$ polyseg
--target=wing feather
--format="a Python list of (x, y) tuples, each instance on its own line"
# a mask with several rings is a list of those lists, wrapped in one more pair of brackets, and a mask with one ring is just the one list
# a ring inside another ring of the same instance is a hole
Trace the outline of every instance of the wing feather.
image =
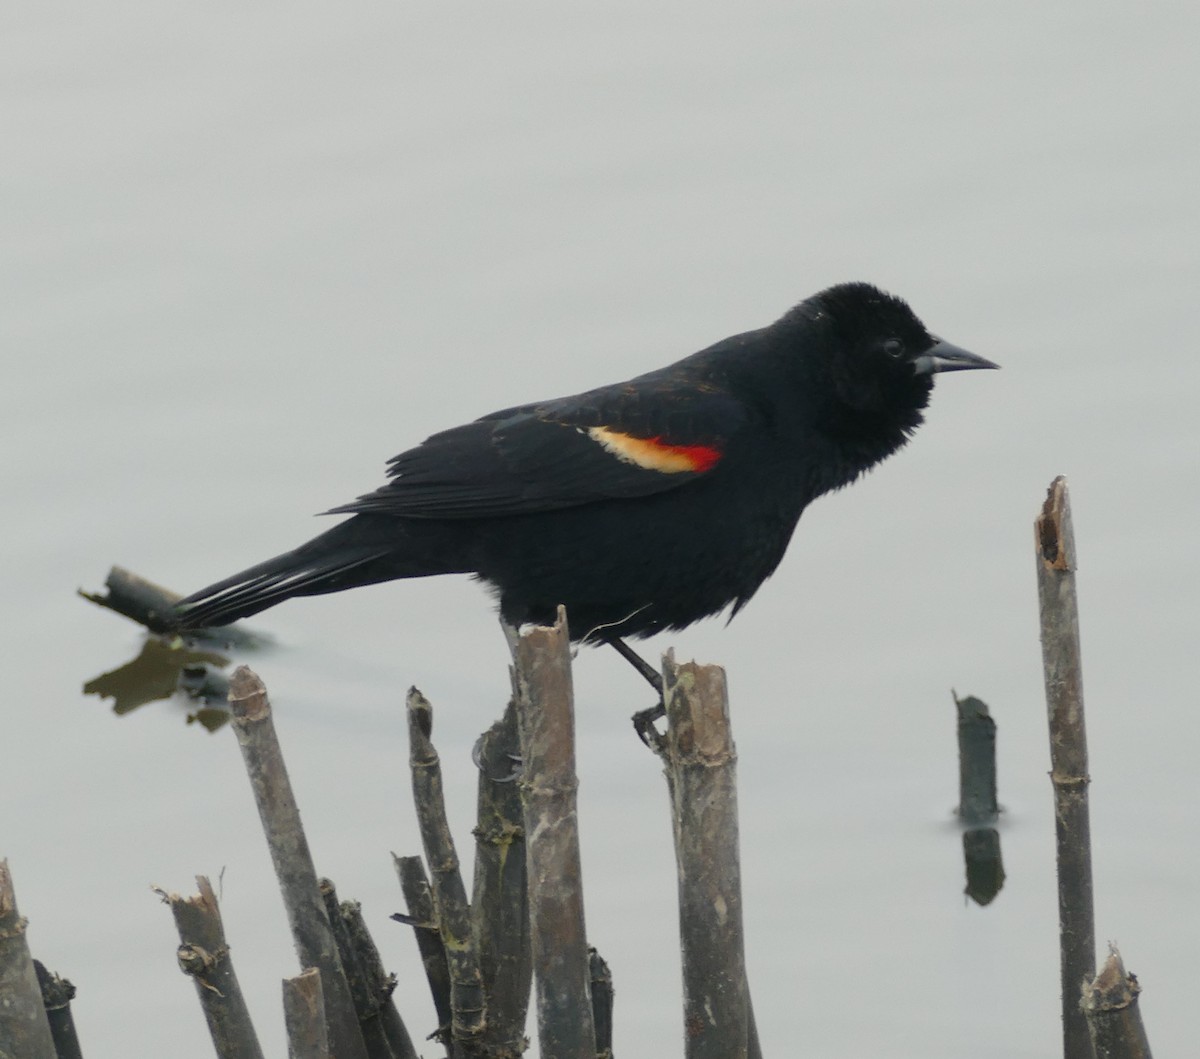
[(389, 461), (389, 483), (333, 512), (373, 512), (413, 518), (478, 518), (532, 513), (616, 498), (635, 498), (675, 488), (710, 472), (719, 464), (731, 437), (742, 424), (744, 409), (727, 393), (714, 385), (688, 380), (655, 377), (656, 373), (641, 379), (568, 398), (504, 410), (435, 435)]

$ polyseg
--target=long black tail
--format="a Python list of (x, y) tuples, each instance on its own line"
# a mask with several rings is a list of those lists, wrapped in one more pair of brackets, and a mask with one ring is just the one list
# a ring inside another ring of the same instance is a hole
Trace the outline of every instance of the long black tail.
[(422, 547), (414, 548), (405, 521), (361, 514), (338, 525), (297, 548), (228, 577), (186, 597), (176, 605), (176, 626), (182, 630), (224, 625), (259, 612), (291, 597), (326, 593), (397, 578), (463, 570), (462, 566)]

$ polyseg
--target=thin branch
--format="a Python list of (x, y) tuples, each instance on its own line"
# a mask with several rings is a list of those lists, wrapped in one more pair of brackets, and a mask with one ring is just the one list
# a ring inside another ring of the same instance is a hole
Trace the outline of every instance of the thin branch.
[(320, 971), (331, 1049), (338, 1059), (367, 1059), (353, 1004), (318, 886), (317, 877), (273, 723), (267, 692), (260, 679), (247, 666), (241, 666), (232, 675), (229, 699), (235, 733), (242, 752), (287, 913), (296, 951), (302, 968), (315, 967)]
[(399, 857), (393, 854), (394, 865), (407, 907), (407, 915), (392, 917), (413, 927), (416, 941), (439, 1022), (439, 1028), (429, 1037), (438, 1039), (449, 1048), (451, 1013), (451, 995), (450, 975), (446, 953), (437, 924), (432, 891), (421, 858), (416, 856)]
[(407, 705), (413, 796), (426, 859), (430, 866), (437, 926), (446, 953), (451, 985), (451, 1044), (456, 1053), (471, 1048), (480, 1040), (485, 1022), (484, 995), (477, 953), (472, 940), (470, 910), (453, 839), (445, 812), (440, 761), (431, 740), (432, 706), (415, 687), (408, 690)]
[(1034, 525), (1044, 674), (1050, 735), (1051, 777), (1055, 797), (1060, 939), (1060, 965), (1065, 1059), (1092, 1059), (1092, 1050), (1086, 1021), (1078, 1003), (1080, 984), (1095, 976), (1094, 916), (1088, 797), (1089, 774), (1085, 726), (1078, 612), (1075, 581), (1076, 555), (1066, 478), (1057, 477), (1051, 485), (1043, 508)]

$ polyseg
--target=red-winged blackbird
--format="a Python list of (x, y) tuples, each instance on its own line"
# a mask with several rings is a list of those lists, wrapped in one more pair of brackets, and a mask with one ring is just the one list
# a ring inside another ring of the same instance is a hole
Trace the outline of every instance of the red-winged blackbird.
[(836, 286), (806, 300), (768, 327), (734, 336), (664, 368), (583, 394), (506, 409), (438, 434), (390, 461), (388, 484), (332, 511), (354, 516), (296, 549), (207, 587), (179, 603), (178, 622), (185, 629), (224, 624), (294, 596), (326, 593), (393, 579), (452, 573), (471, 573), (495, 591), (502, 616), (510, 625), (553, 622), (557, 604), (566, 604), (573, 639), (609, 642), (682, 627), (727, 608), (738, 612), (779, 564), (801, 513), (814, 498), (845, 485), (902, 446), (920, 422), (937, 372), (997, 366), (931, 335), (904, 302), (861, 282)]

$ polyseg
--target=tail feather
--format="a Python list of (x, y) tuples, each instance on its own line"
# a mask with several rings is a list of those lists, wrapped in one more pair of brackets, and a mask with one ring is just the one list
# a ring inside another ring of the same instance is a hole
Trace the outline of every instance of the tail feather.
[(297, 550), (272, 559), (199, 591), (177, 603), (175, 608), (176, 626), (182, 630), (224, 625), (252, 615), (294, 596), (319, 594), (384, 579), (380, 577), (365, 577), (348, 580), (346, 575), (386, 556), (386, 552), (374, 551), (357, 554), (326, 557), (315, 562), (307, 562), (300, 558)]
[(426, 573), (420, 553), (404, 558), (406, 535), (395, 519), (379, 520), (357, 517), (335, 526), (300, 547), (253, 566), (187, 596), (175, 605), (175, 626), (181, 630), (223, 625), (259, 612), (293, 596), (320, 594), (394, 578)]
[(182, 629), (225, 625), (257, 613), (287, 598), (333, 591), (355, 584), (369, 583), (370, 577), (346, 583), (342, 576), (384, 557), (387, 553), (379, 550), (347, 555), (320, 557), (315, 561), (305, 561), (296, 550), (267, 561), (197, 592), (176, 604), (177, 626)]
[(225, 578), (177, 602), (174, 623), (177, 629), (195, 629), (228, 624), (295, 596), (322, 594), (393, 579), (448, 573), (474, 572), (471, 526), (396, 518), (362, 513), (335, 526), (300, 547)]

